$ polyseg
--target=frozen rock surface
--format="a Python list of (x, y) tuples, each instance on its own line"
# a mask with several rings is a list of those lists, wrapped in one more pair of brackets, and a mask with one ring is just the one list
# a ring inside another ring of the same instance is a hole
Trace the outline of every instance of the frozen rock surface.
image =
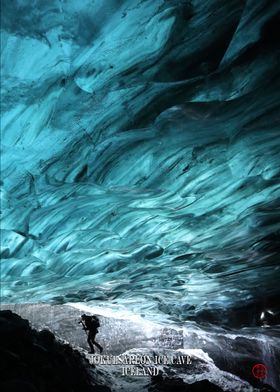
[[(246, 382), (231, 374), (219, 370), (208, 356), (201, 350), (176, 350), (166, 349), (154, 350), (142, 348), (126, 351), (122, 354), (127, 357), (138, 356), (158, 356), (169, 358), (176, 356), (188, 356), (192, 359), (190, 364), (159, 365), (159, 375), (152, 377), (122, 376), (121, 365), (102, 365), (90, 366), (84, 355), (73, 349), (69, 345), (58, 342), (50, 330), (44, 329), (39, 332), (31, 328), (28, 322), (9, 310), (1, 310), (0, 315), (0, 326), (1, 334), (0, 345), (1, 355), (3, 359), (1, 381), (0, 380), (1, 389), (10, 392), (22, 391), (27, 392), (52, 391), (70, 391), (97, 392), (124, 391), (128, 392), (139, 391), (172, 391), (176, 386), (176, 391), (187, 392), (203, 392), (206, 387), (208, 392), (233, 392), (240, 391), (257, 392), (261, 390), (252, 387)], [(92, 361), (92, 355), (87, 355), (88, 359)], [(144, 368), (138, 365), (133, 368)]]
[[(185, 384), (199, 383), (193, 391), (211, 391), (210, 386), (202, 384), (205, 380), (224, 391), (247, 392), (259, 391), (267, 383), (267, 391), (280, 390), (279, 368), (280, 364), (280, 330), (276, 328), (269, 328), (263, 329), (255, 328), (232, 331), (219, 328), (204, 329), (192, 323), (186, 323), (183, 329), (175, 325), (168, 327), (154, 323), (148, 323), (144, 320), (131, 320), (99, 315), (101, 325), (96, 339), (104, 348), (102, 355), (106, 356), (129, 355), (133, 354), (155, 356), (170, 356), (188, 355), (191, 359), (192, 364), (182, 364), (163, 366), (159, 367), (160, 373), (156, 378), (130, 376), (130, 374), (123, 376), (121, 364), (116, 366), (97, 363), (96, 367), (102, 380), (114, 391), (119, 392), (123, 386), (126, 391), (142, 390), (155, 391), (171, 391), (182, 386), (182, 391), (189, 391)], [(69, 343), (74, 347), (87, 356), (88, 360), (93, 362), (93, 356), (87, 354), (88, 348), (84, 332), (76, 322), (83, 311), (66, 305), (57, 305), (53, 306), (40, 304), (28, 305), (19, 305), (2, 305), (2, 309), (10, 309), (28, 319), (33, 327), (40, 330), (47, 328), (53, 332), (57, 338)], [(252, 367), (257, 363), (265, 363), (268, 369), (267, 377), (261, 382), (252, 376)]]

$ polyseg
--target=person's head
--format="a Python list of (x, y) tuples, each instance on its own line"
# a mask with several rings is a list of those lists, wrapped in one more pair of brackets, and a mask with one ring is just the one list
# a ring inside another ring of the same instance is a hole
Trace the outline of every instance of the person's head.
[(82, 314), (81, 317), (82, 320), (85, 320), (86, 318), (86, 314)]

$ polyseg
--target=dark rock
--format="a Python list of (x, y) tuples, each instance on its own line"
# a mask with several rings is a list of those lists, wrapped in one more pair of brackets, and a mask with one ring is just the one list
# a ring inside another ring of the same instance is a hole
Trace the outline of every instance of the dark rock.
[(74, 350), (68, 345), (58, 342), (52, 332), (46, 329), (39, 332), (31, 328), (28, 321), (23, 319), (16, 314), (9, 311), (0, 311), (0, 325), (1, 337), (0, 341), (1, 365), (2, 374), (0, 387), (2, 391), (9, 392), (50, 392), (72, 392), (76, 391), (83, 392), (109, 392), (110, 388), (98, 384), (94, 378), (94, 374), (88, 363), (85, 359), (78, 351)]
[(171, 391), (182, 392), (224, 392), (221, 388), (207, 380), (198, 381), (193, 383), (194, 384), (189, 384), (185, 383), (182, 379), (178, 377), (174, 378), (163, 377), (161, 373), (158, 376), (152, 377), (151, 384), (148, 390), (151, 392), (167, 392)]
[(262, 392), (277, 392), (276, 389), (275, 389), (269, 385), (265, 384), (263, 384), (260, 390)]
[(6, 381), (8, 382), (1, 383), (1, 390), (7, 392), (38, 392), (38, 390), (33, 384), (20, 379), (16, 379), (18, 380)]
[[(28, 321), (23, 319), (19, 316), (17, 314), (13, 313), (9, 310), (5, 310), (0, 312), (0, 343), (1, 347), (7, 347), (11, 348), (16, 346), (25, 344), (31, 342), (32, 340), (30, 332), (31, 332)], [(20, 340), (18, 339), (20, 336)]]
[(55, 340), (55, 338), (54, 334), (50, 331), (46, 329), (45, 329), (39, 332), (39, 339), (42, 345), (45, 347), (45, 346), (50, 347), (54, 344)]

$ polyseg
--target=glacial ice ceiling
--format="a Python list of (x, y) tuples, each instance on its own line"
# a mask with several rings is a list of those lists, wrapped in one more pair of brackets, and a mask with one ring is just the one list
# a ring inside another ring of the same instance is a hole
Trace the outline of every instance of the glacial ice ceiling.
[(223, 321), (231, 319), (234, 310), (251, 304), (263, 307), (279, 294), (279, 197), (280, 143), (279, 110), (280, 102), (279, 51), (280, 2), (266, 0), (152, 0), (33, 0), (2, 0), (2, 252), (2, 302), (49, 302), (54, 303), (83, 301), (117, 309), (126, 309), (153, 318), (217, 320), (220, 313)]

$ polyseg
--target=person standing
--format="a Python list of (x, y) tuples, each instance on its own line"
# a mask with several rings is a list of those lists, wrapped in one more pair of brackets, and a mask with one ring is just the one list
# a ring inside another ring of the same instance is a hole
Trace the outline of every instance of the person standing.
[(94, 345), (99, 348), (100, 354), (101, 354), (103, 350), (102, 346), (95, 341), (96, 335), (98, 332), (98, 328), (100, 327), (100, 323), (98, 317), (94, 315), (95, 316), (88, 316), (85, 314), (83, 314), (79, 322), (83, 325), (83, 329), (86, 331), (88, 336), (87, 341), (89, 345), (91, 350), (90, 349), (89, 353), (95, 354)]

